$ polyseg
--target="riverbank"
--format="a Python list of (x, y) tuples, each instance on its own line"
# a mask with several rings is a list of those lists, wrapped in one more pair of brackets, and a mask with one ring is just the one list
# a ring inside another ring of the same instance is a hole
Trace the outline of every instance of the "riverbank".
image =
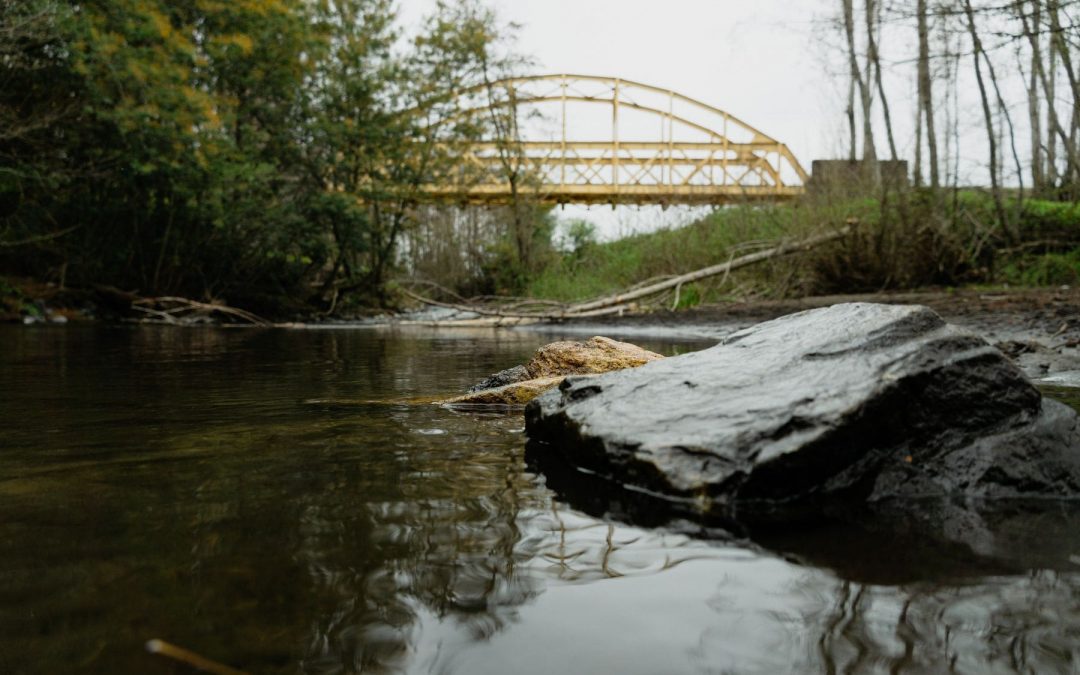
[[(813, 296), (795, 299), (710, 303), (679, 310), (662, 310), (593, 319), (579, 319), (502, 326), (532, 332), (610, 336), (630, 340), (647, 336), (707, 342), (718, 340), (740, 329), (787, 314), (844, 302), (867, 302), (926, 305), (950, 322), (974, 331), (1007, 353), (1032, 379), (1070, 386), (1080, 386), (1080, 288), (1064, 286), (1055, 288), (996, 288), (924, 289), (915, 291)], [(0, 288), (0, 322), (32, 324), (111, 320), (110, 309), (90, 292), (64, 289), (27, 280), (6, 278)], [(299, 328), (340, 327), (407, 324), (418, 322), (451, 330), (462, 326), (477, 327), (471, 322), (445, 321), (446, 315), (402, 314), (358, 319), (333, 319), (314, 317), (305, 322), (281, 323), (278, 327)]]

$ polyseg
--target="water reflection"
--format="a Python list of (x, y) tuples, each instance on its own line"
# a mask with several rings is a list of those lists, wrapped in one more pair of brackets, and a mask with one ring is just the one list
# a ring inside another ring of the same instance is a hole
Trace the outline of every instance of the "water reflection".
[[(437, 673), (576, 672), (1066, 672), (1080, 664), (1080, 564), (1076, 513), (1021, 510), (1007, 512), (960, 508), (944, 519), (929, 513), (893, 522), (847, 520), (800, 531), (755, 530), (669, 518), (643, 504), (621, 503), (598, 490), (569, 491), (554, 474), (527, 466), (520, 416), (377, 402), (460, 390), (482, 376), (514, 363), (551, 337), (518, 332), (422, 333), (92, 329), (0, 329), (0, 667), (3, 672), (172, 672), (169, 665), (142, 652), (142, 641), (158, 636), (254, 673), (433, 672)], [(673, 345), (645, 344), (670, 353)]]

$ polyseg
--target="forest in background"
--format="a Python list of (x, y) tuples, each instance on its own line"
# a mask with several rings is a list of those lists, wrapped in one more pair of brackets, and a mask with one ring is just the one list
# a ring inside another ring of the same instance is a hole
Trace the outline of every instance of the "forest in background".
[[(1019, 0), (993, 3), (968, 0), (838, 0), (826, 22), (846, 61), (848, 157), (872, 169), (839, 190), (834, 185), (788, 207), (728, 206), (688, 228), (599, 244), (588, 223), (558, 223), (552, 212), (523, 193), (499, 209), (466, 209), (424, 203), (422, 186), (458, 170), (454, 148), (477, 137), (499, 138), (507, 181), (516, 184), (530, 179), (514, 152), (521, 133), (514, 115), (461, 116), (460, 92), (473, 90), (488, 94), (501, 78), (530, 70), (529, 58), (514, 51), (514, 31), (479, 0), (445, 1), (414, 30), (400, 26), (392, 0), (101, 0), (71, 3), (54, 0), (0, 0), (0, 274), (69, 288), (112, 287), (145, 296), (174, 295), (228, 303), (274, 316), (341, 313), (400, 304), (397, 280), (421, 280), (456, 296), (523, 295), (568, 299), (606, 292), (649, 278), (670, 276), (790, 238), (858, 221), (858, 234), (808, 255), (733, 280), (729, 290), (688, 289), (675, 304), (742, 293), (775, 295), (973, 283), (1065, 283), (1080, 279), (1080, 221), (1075, 204), (1080, 196), (1080, 33), (1077, 0)], [(959, 88), (976, 87), (984, 142), (973, 148), (960, 147)], [(985, 170), (985, 190), (961, 185), (960, 157), (978, 151)], [(874, 169), (879, 158), (909, 161), (910, 183), (887, 181)], [(901, 71), (917, 83), (914, 101), (889, 93), (887, 74)], [(905, 59), (883, 63), (884, 40), (906, 35)], [(913, 143), (899, 138), (893, 121), (905, 114), (916, 119)]]
[[(70, 287), (107, 285), (145, 295), (182, 295), (199, 299), (218, 299), (272, 313), (290, 308), (329, 311), (344, 296), (356, 305), (386, 305), (388, 277), (399, 269), (404, 235), (424, 217), (418, 205), (418, 187), (454, 163), (452, 142), (485, 132), (485, 120), (457, 118), (457, 93), (496, 80), (522, 60), (507, 49), (510, 35), (486, 6), (473, 1), (441, 2), (414, 33), (404, 34), (390, 0), (93, 0), (71, 3), (54, 0), (0, 0), (0, 270), (10, 275), (26, 276)], [(490, 240), (483, 265), (493, 270), (508, 267), (498, 256), (516, 256), (518, 249), (500, 247), (499, 219), (492, 213), (482, 223)]]

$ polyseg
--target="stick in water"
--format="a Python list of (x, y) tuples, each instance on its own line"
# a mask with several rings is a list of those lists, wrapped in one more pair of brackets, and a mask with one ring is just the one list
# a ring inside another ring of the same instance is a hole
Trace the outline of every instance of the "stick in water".
[(148, 652), (166, 657), (189, 666), (198, 670), (216, 675), (249, 675), (244, 672), (216, 662), (190, 651), (159, 639), (151, 639), (145, 644)]

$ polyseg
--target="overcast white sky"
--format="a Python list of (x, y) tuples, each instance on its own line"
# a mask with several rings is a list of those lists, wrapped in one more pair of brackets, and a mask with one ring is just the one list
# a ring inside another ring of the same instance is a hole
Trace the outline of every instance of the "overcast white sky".
[[(845, 80), (829, 70), (842, 70), (844, 54), (838, 50), (838, 35), (822, 27), (821, 17), (837, 8), (837, 0), (489, 0), (504, 22), (520, 23), (519, 50), (536, 58), (536, 73), (577, 73), (619, 77), (674, 90), (720, 108), (788, 145), (808, 171), (812, 159), (845, 156), (846, 130), (843, 116), (846, 94)], [(915, 32), (903, 26), (882, 38), (886, 75), (900, 155), (910, 156), (913, 122), (914, 68), (903, 62), (889, 68), (890, 57), (900, 63), (914, 50)], [(684, 221), (687, 216), (676, 210), (661, 214), (657, 209), (620, 209), (613, 215), (608, 207), (587, 210), (567, 208), (566, 217), (588, 216), (607, 236)], [(971, 142), (980, 146), (978, 106), (960, 101), (961, 133), (973, 134)], [(432, 8), (435, 0), (399, 0), (402, 20), (411, 25)], [(879, 155), (887, 154), (883, 130), (877, 134)], [(972, 154), (971, 171), (980, 171), (980, 151)]]
[[(836, 133), (822, 133), (823, 127), (835, 128), (836, 107), (832, 83), (812, 42), (812, 19), (821, 2), (810, 0), (490, 0), (504, 20), (521, 24), (519, 48), (537, 59), (537, 72), (554, 73), (565, 72), (619, 77), (671, 89), (723, 109), (789, 145), (806, 166), (812, 157), (831, 155), (837, 150)], [(410, 22), (434, 5), (431, 0), (402, 0), (402, 18)]]

